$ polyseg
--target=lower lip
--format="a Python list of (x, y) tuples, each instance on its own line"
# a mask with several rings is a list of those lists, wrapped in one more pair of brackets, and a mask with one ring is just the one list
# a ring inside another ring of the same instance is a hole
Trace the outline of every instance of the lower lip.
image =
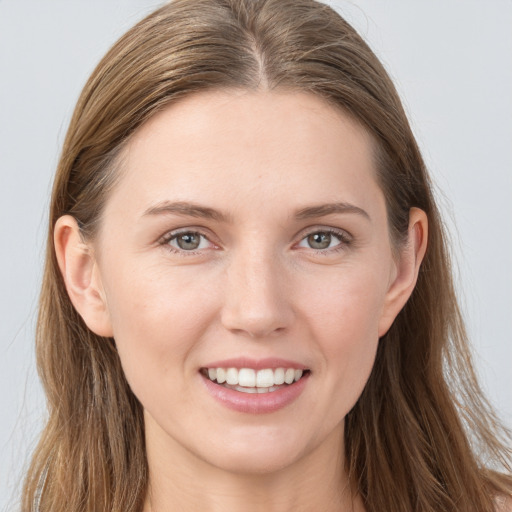
[(304, 389), (307, 383), (310, 373), (308, 372), (299, 380), (276, 391), (261, 394), (240, 392), (227, 388), (215, 383), (206, 377), (201, 375), (203, 381), (210, 395), (228, 408), (235, 411), (252, 414), (259, 414), (270, 413), (282, 409), (297, 399)]

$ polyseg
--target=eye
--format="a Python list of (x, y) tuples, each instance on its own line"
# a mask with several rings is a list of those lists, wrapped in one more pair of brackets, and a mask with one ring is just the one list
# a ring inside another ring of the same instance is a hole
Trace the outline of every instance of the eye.
[(302, 239), (297, 246), (304, 247), (316, 250), (322, 250), (331, 249), (339, 246), (348, 244), (349, 240), (345, 234), (340, 232), (328, 230), (324, 230), (311, 233)]
[(196, 232), (181, 232), (170, 236), (167, 241), (168, 245), (177, 250), (186, 251), (193, 251), (208, 248), (210, 244), (209, 240), (205, 236), (200, 233)]

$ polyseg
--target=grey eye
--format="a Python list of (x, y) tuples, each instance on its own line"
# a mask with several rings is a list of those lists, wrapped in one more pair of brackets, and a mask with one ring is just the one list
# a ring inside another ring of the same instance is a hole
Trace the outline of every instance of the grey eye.
[(171, 245), (175, 245), (172, 242), (174, 242), (178, 248), (186, 251), (193, 250), (197, 249), (201, 245), (202, 237), (199, 233), (188, 232), (186, 233), (182, 233), (176, 236), (173, 240), (171, 240)]
[(325, 249), (330, 247), (332, 241), (333, 235), (327, 232), (316, 232), (308, 235), (306, 239), (309, 246), (314, 249)]

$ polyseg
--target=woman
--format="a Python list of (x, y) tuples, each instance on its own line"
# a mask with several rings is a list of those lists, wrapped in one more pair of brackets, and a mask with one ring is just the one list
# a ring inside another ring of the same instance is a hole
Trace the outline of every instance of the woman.
[(54, 185), (47, 256), (37, 335), (39, 366), (49, 405), (49, 419), (27, 475), (23, 510), (113, 510), (155, 512), (162, 510), (486, 511), (510, 509), (510, 449), (500, 441), (503, 432), (477, 386), (453, 289), (442, 227), (422, 160), (395, 90), (380, 63), (354, 30), (329, 7), (307, 0), (178, 0), (156, 11), (121, 38), (96, 69), (83, 92), (70, 125)]

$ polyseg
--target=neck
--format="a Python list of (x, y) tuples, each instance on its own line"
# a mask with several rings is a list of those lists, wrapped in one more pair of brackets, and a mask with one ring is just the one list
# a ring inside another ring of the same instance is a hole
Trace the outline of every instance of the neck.
[(354, 495), (344, 469), (342, 427), (332, 433), (333, 439), (315, 448), (287, 467), (268, 473), (246, 473), (230, 471), (212, 465), (194, 455), (182, 446), (167, 439), (165, 443), (167, 449), (147, 438), (147, 448), (149, 471), (149, 485), (144, 512), (167, 512), (173, 510), (200, 510), (204, 512), (262, 512), (315, 512), (319, 510), (326, 512), (364, 512), (360, 498)]

